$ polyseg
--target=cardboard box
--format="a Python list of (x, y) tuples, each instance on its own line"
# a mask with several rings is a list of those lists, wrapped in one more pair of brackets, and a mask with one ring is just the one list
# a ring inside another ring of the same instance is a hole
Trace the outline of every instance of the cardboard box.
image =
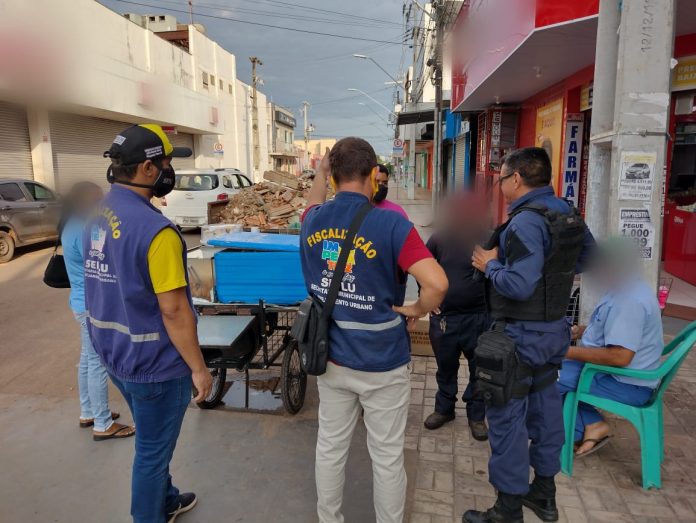
[(429, 331), (429, 317), (427, 316), (417, 321), (415, 330), (410, 332), (411, 344), (411, 353), (415, 356), (426, 356), (435, 357), (430, 342), (428, 333)]
[(213, 302), (215, 301), (214, 282), (215, 282), (213, 260), (214, 254), (222, 249), (211, 248), (206, 246), (202, 246), (191, 250), (187, 252), (187, 267), (190, 289), (193, 297)]

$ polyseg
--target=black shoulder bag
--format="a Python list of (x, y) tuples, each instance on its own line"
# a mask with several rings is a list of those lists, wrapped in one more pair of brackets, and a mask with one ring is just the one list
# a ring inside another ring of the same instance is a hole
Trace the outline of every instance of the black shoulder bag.
[(57, 250), (60, 245), (60, 236), (56, 241), (56, 243), (52, 255), (45, 270), (43, 280), (46, 285), (55, 288), (69, 288), (71, 287), (67, 272), (63, 255), (57, 253)]
[(358, 211), (351, 223), (347, 234), (344, 240), (327, 295), (326, 299), (323, 303), (317, 298), (311, 295), (301, 303), (296, 319), (291, 331), (291, 336), (298, 342), (303, 370), (308, 374), (318, 376), (325, 373), (328, 360), (329, 348), (329, 327), (333, 310), (344, 274), (349, 254), (353, 248), (354, 242), (360, 227), (367, 215), (374, 207), (369, 203), (365, 203)]

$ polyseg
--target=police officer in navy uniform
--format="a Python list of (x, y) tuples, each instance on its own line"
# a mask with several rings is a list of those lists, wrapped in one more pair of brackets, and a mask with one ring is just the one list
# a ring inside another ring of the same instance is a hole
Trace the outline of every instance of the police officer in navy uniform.
[[(512, 340), (518, 366), (513, 374), (511, 398), (502, 406), (486, 405), (492, 454), (489, 463), (489, 480), (497, 491), (497, 502), (487, 511), (468, 510), (462, 520), (471, 523), (518, 523), (523, 521), (522, 505), (529, 507), (544, 521), (557, 521), (558, 515), (555, 500), (555, 475), (560, 471), (560, 453), (564, 440), (561, 398), (556, 386), (557, 371), (569, 347), (571, 330), (565, 314), (575, 272), (582, 266), (595, 242), (577, 214), (564, 200), (556, 197), (550, 184), (552, 171), (548, 155), (543, 148), (531, 147), (515, 151), (505, 158), (498, 183), (508, 205), (509, 220), (497, 229), (488, 248), (476, 247), (472, 259), (473, 266), (485, 274), (488, 304), (497, 329), (503, 332)], [(476, 348), (480, 380), (486, 374)], [(530, 464), (535, 472), (532, 484), (528, 483)]]
[[(359, 138), (349, 137), (338, 141), (322, 161), (308, 196), (308, 208), (303, 217), (300, 246), (303, 271), (308, 291), (323, 302), (335, 270), (335, 261), (341, 249), (351, 249), (329, 330), (330, 345), (326, 372), (317, 379), (319, 394), (319, 424), (316, 452), (317, 513), (320, 523), (342, 523), (344, 519), (341, 512), (346, 461), (353, 433), (362, 409), (367, 433), (367, 443), (373, 465), (375, 518), (378, 523), (400, 523), (403, 519), (406, 491), (403, 448), (410, 396), (410, 346), (406, 323), (422, 316), (439, 306), (447, 290), (447, 278), (420, 238), (412, 223), (397, 212), (376, 208), (370, 209), (359, 229), (354, 245), (348, 245), (345, 236), (355, 215), (367, 205), (376, 192), (377, 159), (371, 144)], [(414, 304), (403, 306), (406, 272), (414, 276), (421, 288), (420, 297)], [(335, 198), (325, 203), (329, 178), (337, 190)]]

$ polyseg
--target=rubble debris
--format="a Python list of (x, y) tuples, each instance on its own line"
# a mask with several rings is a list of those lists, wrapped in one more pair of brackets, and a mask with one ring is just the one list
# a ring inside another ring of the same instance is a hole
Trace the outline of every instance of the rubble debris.
[(306, 197), (312, 182), (310, 178), (305, 176), (297, 177), (293, 174), (277, 171), (268, 171), (264, 173), (265, 181), (243, 189), (231, 196), (224, 207), (215, 213), (217, 223), (234, 223), (249, 227), (259, 227), (263, 229), (274, 229), (298, 226), (300, 217), (306, 206)]

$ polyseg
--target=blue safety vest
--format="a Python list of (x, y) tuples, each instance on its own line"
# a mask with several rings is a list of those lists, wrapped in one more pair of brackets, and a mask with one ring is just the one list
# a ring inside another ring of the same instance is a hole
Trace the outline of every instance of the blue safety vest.
[[(353, 249), (349, 256), (345, 274), (333, 313), (329, 332), (330, 342), (329, 359), (337, 364), (360, 371), (385, 372), (410, 362), (410, 342), (404, 319), (392, 310), (392, 306), (402, 304), (405, 296), (405, 275), (398, 269), (398, 257), (413, 225), (401, 215), (389, 210), (373, 209), (367, 216), (358, 232)], [(367, 199), (363, 194), (340, 191), (333, 200), (309, 209), (303, 221), (301, 236), (301, 258), (304, 277), (309, 292), (323, 301), (326, 297), (340, 249), (344, 246), (344, 238), (354, 216)]]
[[(190, 370), (172, 343), (165, 329), (157, 298), (152, 287), (148, 265), (148, 251), (153, 238), (166, 227), (175, 226), (144, 198), (131, 190), (114, 185), (86, 226), (83, 240), (85, 271), (86, 306), (89, 317), (88, 329), (95, 349), (109, 372), (124, 381), (143, 383), (161, 382), (189, 375)], [(182, 258), (186, 267), (186, 253), (182, 238)]]

